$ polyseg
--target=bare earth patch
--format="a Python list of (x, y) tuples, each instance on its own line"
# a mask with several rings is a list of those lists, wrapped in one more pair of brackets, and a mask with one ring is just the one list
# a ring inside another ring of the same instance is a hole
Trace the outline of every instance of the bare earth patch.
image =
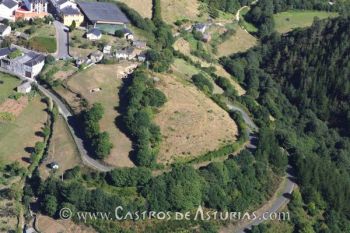
[[(115, 122), (116, 118), (120, 115), (116, 109), (119, 105), (119, 90), (122, 84), (122, 80), (121, 79), (123, 71), (132, 65), (134, 63), (128, 62), (123, 62), (115, 65), (96, 65), (82, 72), (80, 72), (70, 78), (67, 85), (75, 92), (80, 94), (91, 104), (98, 102), (104, 106), (105, 112), (104, 116), (100, 123), (101, 131), (107, 131), (110, 135), (111, 140), (114, 146), (109, 157), (104, 161), (110, 165), (118, 167), (133, 167), (134, 165), (130, 159), (129, 154), (132, 148), (132, 141), (116, 126)], [(91, 92), (91, 90), (100, 88), (101, 90), (97, 92)]]
[(24, 109), (28, 104), (28, 97), (26, 96), (22, 96), (19, 100), (9, 99), (8, 99), (3, 103), (0, 106), (0, 112), (6, 112), (12, 114), (16, 117), (18, 117)]
[(40, 214), (37, 218), (37, 226), (39, 231), (40, 229), (40, 232), (51, 233), (63, 232), (68, 233), (95, 233), (96, 231), (90, 227), (89, 227), (82, 225), (78, 225), (73, 222), (74, 221), (68, 220), (55, 220), (49, 217), (41, 215)]
[(226, 56), (239, 52), (243, 52), (256, 45), (257, 43), (257, 39), (247, 32), (240, 27), (237, 27), (235, 35), (234, 35), (223, 43), (218, 46), (218, 57)]
[(157, 84), (157, 88), (164, 92), (168, 99), (165, 105), (155, 117), (156, 124), (160, 126), (163, 137), (158, 158), (158, 162), (163, 163), (170, 163), (179, 158), (193, 157), (201, 155), (211, 150), (217, 149), (221, 146), (235, 141), (237, 134), (237, 126), (227, 113), (201, 92), (195, 86), (178, 81), (176, 77), (169, 75), (161, 75), (161, 81)]
[(142, 17), (151, 19), (152, 17), (152, 0), (120, 0), (118, 1), (123, 2), (126, 4), (131, 8), (132, 8), (138, 12)]

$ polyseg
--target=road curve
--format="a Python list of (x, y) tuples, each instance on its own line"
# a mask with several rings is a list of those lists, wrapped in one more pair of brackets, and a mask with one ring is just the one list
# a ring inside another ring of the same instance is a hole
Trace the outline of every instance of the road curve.
[(43, 85), (38, 84), (36, 80), (22, 76), (6, 70), (0, 68), (0, 71), (6, 73), (13, 75), (24, 81), (27, 81), (31, 83), (34, 83), (42, 93), (50, 99), (57, 105), (59, 112), (63, 117), (68, 126), (69, 129), (71, 133), (75, 143), (81, 156), (82, 162), (87, 166), (91, 168), (102, 172), (106, 172), (112, 170), (113, 168), (114, 167), (107, 166), (96, 160), (95, 160), (89, 156), (86, 150), (83, 145), (83, 140), (78, 137), (69, 122), (69, 118), (73, 116), (72, 115), (71, 113), (64, 103), (54, 94), (49, 90), (42, 86)]
[(253, 226), (256, 226), (268, 220), (263, 218), (263, 215), (268, 216), (270, 215), (268, 214), (278, 213), (285, 205), (289, 203), (290, 199), (290, 197), (293, 191), (296, 184), (293, 180), (295, 179), (293, 175), (290, 172), (291, 168), (292, 167), (288, 166), (287, 176), (285, 184), (281, 195), (273, 201), (270, 208), (259, 215), (258, 215), (256, 219), (241, 226), (234, 232), (240, 233), (244, 233), (252, 229)]
[(37, 85), (39, 90), (53, 101), (57, 106), (59, 110), (59, 113), (62, 115), (66, 122), (72, 135), (76, 145), (78, 149), (81, 156), (81, 158), (84, 164), (94, 169), (102, 172), (106, 172), (109, 171), (113, 169), (113, 167), (107, 166), (94, 159), (89, 156), (86, 150), (83, 145), (83, 140), (78, 137), (69, 122), (69, 118), (73, 116), (72, 115), (71, 113), (64, 103), (54, 94), (50, 91), (37, 83), (35, 84)]
[[(244, 233), (251, 229), (252, 227), (260, 224), (268, 220), (264, 219), (263, 215), (268, 216), (268, 214), (277, 212), (290, 201), (289, 196), (291, 195), (296, 184), (294, 181), (294, 177), (292, 173), (292, 169), (289, 164), (286, 171), (287, 175), (286, 181), (279, 197), (278, 197), (271, 203), (269, 208), (258, 215), (256, 219), (250, 222), (245, 223), (239, 226), (238, 230), (236, 226), (232, 225), (222, 228), (219, 232), (231, 232)], [(254, 130), (256, 133), (259, 129), (257, 125), (253, 121), (250, 117), (241, 107), (228, 103), (227, 105), (230, 110), (237, 111), (241, 113), (243, 119), (247, 125), (247, 131), (249, 135), (249, 138), (251, 142), (250, 144), (253, 145), (255, 144), (252, 141), (256, 138), (253, 134)]]

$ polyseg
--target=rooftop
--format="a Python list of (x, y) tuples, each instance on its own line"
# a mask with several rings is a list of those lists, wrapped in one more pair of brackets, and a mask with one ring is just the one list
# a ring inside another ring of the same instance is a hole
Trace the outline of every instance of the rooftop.
[(62, 14), (67, 15), (77, 15), (81, 14), (80, 10), (78, 8), (74, 8), (70, 6), (63, 8), (61, 11)]
[[(17, 56), (12, 59), (8, 58), (9, 59), (14, 61), (25, 65), (31, 67), (36, 65), (40, 63), (45, 60), (45, 56), (41, 54), (30, 51), (25, 52), (21, 51), (22, 53), (21, 55)], [(19, 49), (13, 48), (4, 48), (0, 49), (0, 57), (8, 56), (10, 54), (14, 52)]]
[(102, 2), (78, 2), (78, 5), (82, 11), (86, 16), (92, 23), (102, 22), (119, 23), (128, 23), (130, 22), (123, 12), (120, 10), (118, 6), (112, 3)]
[(0, 32), (1, 34), (9, 27), (7, 25), (1, 24), (0, 25)]
[(101, 35), (101, 31), (100, 30), (96, 28), (94, 28), (90, 29), (87, 33), (88, 34), (92, 34), (96, 36), (100, 36)]
[(19, 4), (15, 1), (13, 0), (0, 0), (0, 4), (4, 5), (8, 8), (12, 8), (16, 6), (17, 5)]

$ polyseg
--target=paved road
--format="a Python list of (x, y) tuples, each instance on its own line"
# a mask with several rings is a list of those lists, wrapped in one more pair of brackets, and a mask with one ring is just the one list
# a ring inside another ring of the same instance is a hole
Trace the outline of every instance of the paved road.
[(57, 51), (55, 55), (56, 58), (59, 59), (65, 59), (70, 57), (69, 54), (68, 34), (68, 31), (64, 31), (66, 27), (60, 22), (56, 20), (53, 23), (56, 29), (57, 47)]
[(244, 233), (251, 229), (252, 227), (260, 224), (266, 221), (268, 221), (263, 218), (263, 214), (266, 213), (265, 216), (269, 216), (270, 213), (276, 213), (287, 204), (289, 203), (290, 199), (289, 199), (292, 193), (294, 188), (296, 185), (294, 181), (294, 177), (291, 173), (291, 168), (292, 167), (288, 166), (287, 170), (287, 178), (281, 195), (273, 201), (270, 208), (262, 213), (262, 214), (257, 216), (256, 220), (253, 221), (243, 225), (237, 230), (234, 232), (240, 233)]
[[(242, 233), (246, 232), (254, 226), (267, 221), (263, 218), (262, 214), (267, 213), (267, 214), (271, 213), (275, 213), (279, 211), (284, 205), (288, 204), (289, 200), (291, 200), (287, 197), (291, 195), (296, 184), (295, 184), (293, 175), (291, 173), (292, 169), (288, 164), (287, 171), (287, 178), (283, 188), (280, 196), (275, 199), (272, 203), (269, 203), (270, 207), (261, 214), (257, 216), (256, 220), (254, 220), (245, 224), (241, 225), (239, 229), (236, 229), (236, 226), (229, 226), (224, 228), (219, 232), (233, 232)], [(257, 137), (253, 135), (254, 130), (256, 133), (259, 129), (247, 113), (241, 108), (232, 104), (228, 103), (227, 105), (231, 111), (232, 110), (237, 111), (241, 113), (243, 119), (247, 125), (247, 129), (249, 136), (251, 146), (250, 148), (255, 148), (255, 142), (254, 142)], [(248, 147), (249, 148), (249, 144)]]
[(67, 124), (75, 142), (81, 156), (83, 163), (88, 166), (99, 171), (104, 172), (110, 171), (113, 168), (105, 165), (96, 160), (92, 159), (88, 154), (86, 150), (83, 145), (83, 140), (77, 136), (74, 130), (69, 122), (69, 118), (73, 116), (72, 115), (71, 113), (64, 103), (54, 94), (42, 86), (38, 84), (37, 83), (38, 89), (48, 97), (53, 100), (58, 107), (60, 113), (63, 117), (67, 123)]
[(38, 84), (36, 80), (24, 77), (0, 68), (0, 71), (11, 74), (18, 77), (22, 80), (32, 82), (30, 83), (35, 83), (40, 91), (46, 96), (52, 100), (57, 106), (59, 110), (59, 113), (62, 115), (66, 122), (72, 135), (76, 145), (79, 151), (83, 163), (91, 168), (102, 172), (106, 172), (111, 170), (114, 168), (103, 164), (98, 161), (91, 158), (88, 154), (86, 150), (83, 145), (83, 141), (77, 136), (69, 121), (69, 118), (73, 116), (72, 115), (68, 108), (66, 106), (57, 96), (47, 89), (42, 86)]

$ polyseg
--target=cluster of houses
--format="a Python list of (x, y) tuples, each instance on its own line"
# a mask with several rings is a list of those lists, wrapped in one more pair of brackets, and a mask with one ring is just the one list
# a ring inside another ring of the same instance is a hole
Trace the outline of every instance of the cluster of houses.
[(82, 57), (76, 58), (76, 65), (79, 67), (83, 65), (83, 66), (87, 67), (93, 64), (95, 64), (101, 62), (104, 57), (108, 59), (126, 60), (144, 62), (146, 61), (146, 54), (145, 50), (147, 49), (147, 45), (146, 42), (142, 41), (137, 41), (137, 40), (132, 42), (130, 46), (121, 49), (113, 50), (112, 46), (108, 45), (104, 46), (103, 50), (101, 51), (98, 50), (92, 53), (87, 57)]
[(21, 19), (28, 20), (34, 18), (42, 18), (48, 15), (49, 14), (48, 9), (48, 1), (46, 0), (19, 0), (21, 1), (13, 0), (0, 0), (0, 19), (5, 19), (9, 20), (14, 21)]
[[(209, 29), (211, 24), (209, 23), (197, 23), (193, 24), (189, 22), (182, 25), (180, 29), (185, 31), (190, 32), (194, 31), (201, 34), (201, 37), (203, 42), (210, 42), (211, 40), (211, 36), (209, 32), (208, 34), (208, 29)], [(178, 32), (175, 36), (179, 34)]]

